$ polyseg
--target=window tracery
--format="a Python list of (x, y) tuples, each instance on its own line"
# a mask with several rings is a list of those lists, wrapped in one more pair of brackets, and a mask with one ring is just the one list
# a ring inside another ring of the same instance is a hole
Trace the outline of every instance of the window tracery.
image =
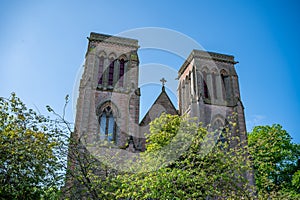
[(98, 76), (97, 78), (98, 84), (100, 88), (109, 86), (108, 87), (110, 90), (112, 86), (124, 87), (125, 83), (125, 75), (127, 68), (127, 63), (128, 61), (125, 55), (121, 55), (119, 59), (115, 59), (114, 54), (112, 54), (108, 57), (104, 57), (106, 56), (102, 54), (98, 56)]
[(110, 106), (108, 106), (104, 108), (100, 114), (99, 118), (100, 132), (100, 140), (115, 141), (116, 141), (118, 129), (117, 128), (116, 120), (112, 109)]

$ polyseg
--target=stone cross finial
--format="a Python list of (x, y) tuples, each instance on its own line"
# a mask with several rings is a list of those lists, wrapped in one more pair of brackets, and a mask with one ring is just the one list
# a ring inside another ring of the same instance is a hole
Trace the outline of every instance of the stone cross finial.
[(162, 86), (164, 86), (167, 81), (168, 80), (165, 80), (164, 76), (160, 81), (162, 82)]

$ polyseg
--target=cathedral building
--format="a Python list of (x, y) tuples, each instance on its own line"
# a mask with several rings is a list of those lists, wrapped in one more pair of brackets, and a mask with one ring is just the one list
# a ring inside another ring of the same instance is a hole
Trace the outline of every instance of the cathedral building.
[(237, 113), (237, 124), (234, 132), (240, 137), (241, 141), (246, 140), (246, 130), (243, 103), (241, 101), (239, 88), (238, 77), (234, 66), (237, 62), (235, 61), (233, 56), (199, 50), (192, 50), (190, 54), (178, 71), (178, 77), (173, 77), (178, 79), (178, 111), (174, 106), (165, 89), (165, 79), (161, 80), (163, 84), (161, 92), (142, 120), (139, 119), (140, 105), (140, 98), (141, 94), (138, 81), (139, 73), (138, 41), (134, 39), (113, 36), (95, 33), (92, 32), (88, 38), (88, 45), (82, 78), (80, 82), (79, 95), (77, 102), (77, 109), (75, 127), (79, 135), (86, 135), (87, 142), (100, 141), (102, 140), (111, 141), (119, 148), (125, 149), (132, 152), (138, 152), (145, 151), (145, 134), (149, 133), (149, 123), (163, 112), (174, 115), (182, 115), (186, 114), (191, 117), (195, 117), (204, 125), (210, 124), (211, 129), (213, 130), (226, 125), (228, 117), (233, 113)]
[[(83, 73), (80, 82), (76, 113), (75, 130), (71, 137), (75, 143), (69, 142), (68, 169), (66, 176), (66, 182), (63, 196), (89, 199), (89, 194), (85, 194), (81, 179), (85, 174), (86, 165), (90, 166), (89, 170), (101, 177), (105, 177), (109, 174), (132, 168), (126, 164), (133, 164), (127, 161), (135, 161), (140, 157), (138, 153), (146, 150), (146, 134), (150, 133), (148, 124), (163, 113), (182, 116), (188, 116), (198, 120), (202, 125), (207, 126), (209, 131), (224, 130), (224, 127), (230, 128), (230, 133), (239, 138), (241, 142), (247, 142), (244, 109), (240, 96), (238, 78), (235, 68), (236, 61), (233, 56), (199, 50), (193, 50), (179, 69), (177, 78), (178, 82), (177, 92), (178, 100), (178, 110), (174, 105), (169, 97), (165, 88), (166, 79), (162, 78), (162, 89), (159, 95), (143, 118), (139, 119), (141, 93), (138, 82), (139, 76), (139, 70), (138, 41), (134, 39), (113, 36), (95, 33), (91, 33), (88, 39), (88, 45)], [(219, 131), (212, 144), (226, 140), (226, 136), (222, 136), (223, 131)], [(249, 171), (243, 175), (249, 180), (250, 185), (254, 185), (253, 173)], [(235, 112), (235, 126), (231, 126), (228, 120)], [(235, 145), (238, 139), (230, 144)], [(120, 164), (125, 161), (125, 165)]]

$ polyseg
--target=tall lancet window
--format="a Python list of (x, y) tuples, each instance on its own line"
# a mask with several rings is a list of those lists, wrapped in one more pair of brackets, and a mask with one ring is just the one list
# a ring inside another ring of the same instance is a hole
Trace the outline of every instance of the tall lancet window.
[(101, 56), (99, 60), (99, 64), (98, 79), (98, 84), (102, 85), (103, 81), (103, 71), (104, 61), (104, 57)]
[(112, 110), (110, 106), (107, 106), (103, 111), (100, 116), (99, 118), (100, 130), (100, 138), (101, 140), (116, 141), (117, 133), (117, 129), (115, 120)]
[(112, 86), (113, 85), (114, 71), (114, 60), (112, 59), (110, 59), (109, 71), (108, 76), (108, 86)]
[(122, 87), (123, 87), (124, 83), (122, 82), (124, 82), (124, 78), (125, 66), (125, 60), (123, 59), (120, 60), (120, 64), (119, 79), (119, 86)]
[(222, 86), (223, 90), (223, 96), (224, 100), (229, 100), (231, 96), (230, 80), (230, 76), (228, 74), (225, 70), (222, 70), (221, 73)]
[(216, 78), (216, 73), (214, 72), (212, 73), (212, 77), (213, 91), (213, 95), (214, 99), (217, 99), (217, 93)]
[(207, 82), (207, 74), (204, 70), (203, 72), (203, 92), (204, 98), (209, 98), (209, 92)]
[(193, 81), (192, 79), (193, 83), (192, 81), (192, 94), (195, 95), (196, 93), (196, 84), (197, 86), (196, 79), (196, 71), (195, 67), (193, 67), (192, 76)]

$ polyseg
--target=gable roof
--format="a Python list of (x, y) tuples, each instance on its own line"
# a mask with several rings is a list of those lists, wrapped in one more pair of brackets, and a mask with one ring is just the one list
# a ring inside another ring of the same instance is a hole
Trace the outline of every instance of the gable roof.
[(145, 126), (147, 125), (156, 118), (159, 117), (164, 111), (166, 114), (177, 115), (178, 115), (177, 109), (176, 109), (171, 100), (167, 94), (165, 90), (165, 89), (164, 85), (160, 94), (150, 108), (143, 118), (140, 123), (140, 126)]

